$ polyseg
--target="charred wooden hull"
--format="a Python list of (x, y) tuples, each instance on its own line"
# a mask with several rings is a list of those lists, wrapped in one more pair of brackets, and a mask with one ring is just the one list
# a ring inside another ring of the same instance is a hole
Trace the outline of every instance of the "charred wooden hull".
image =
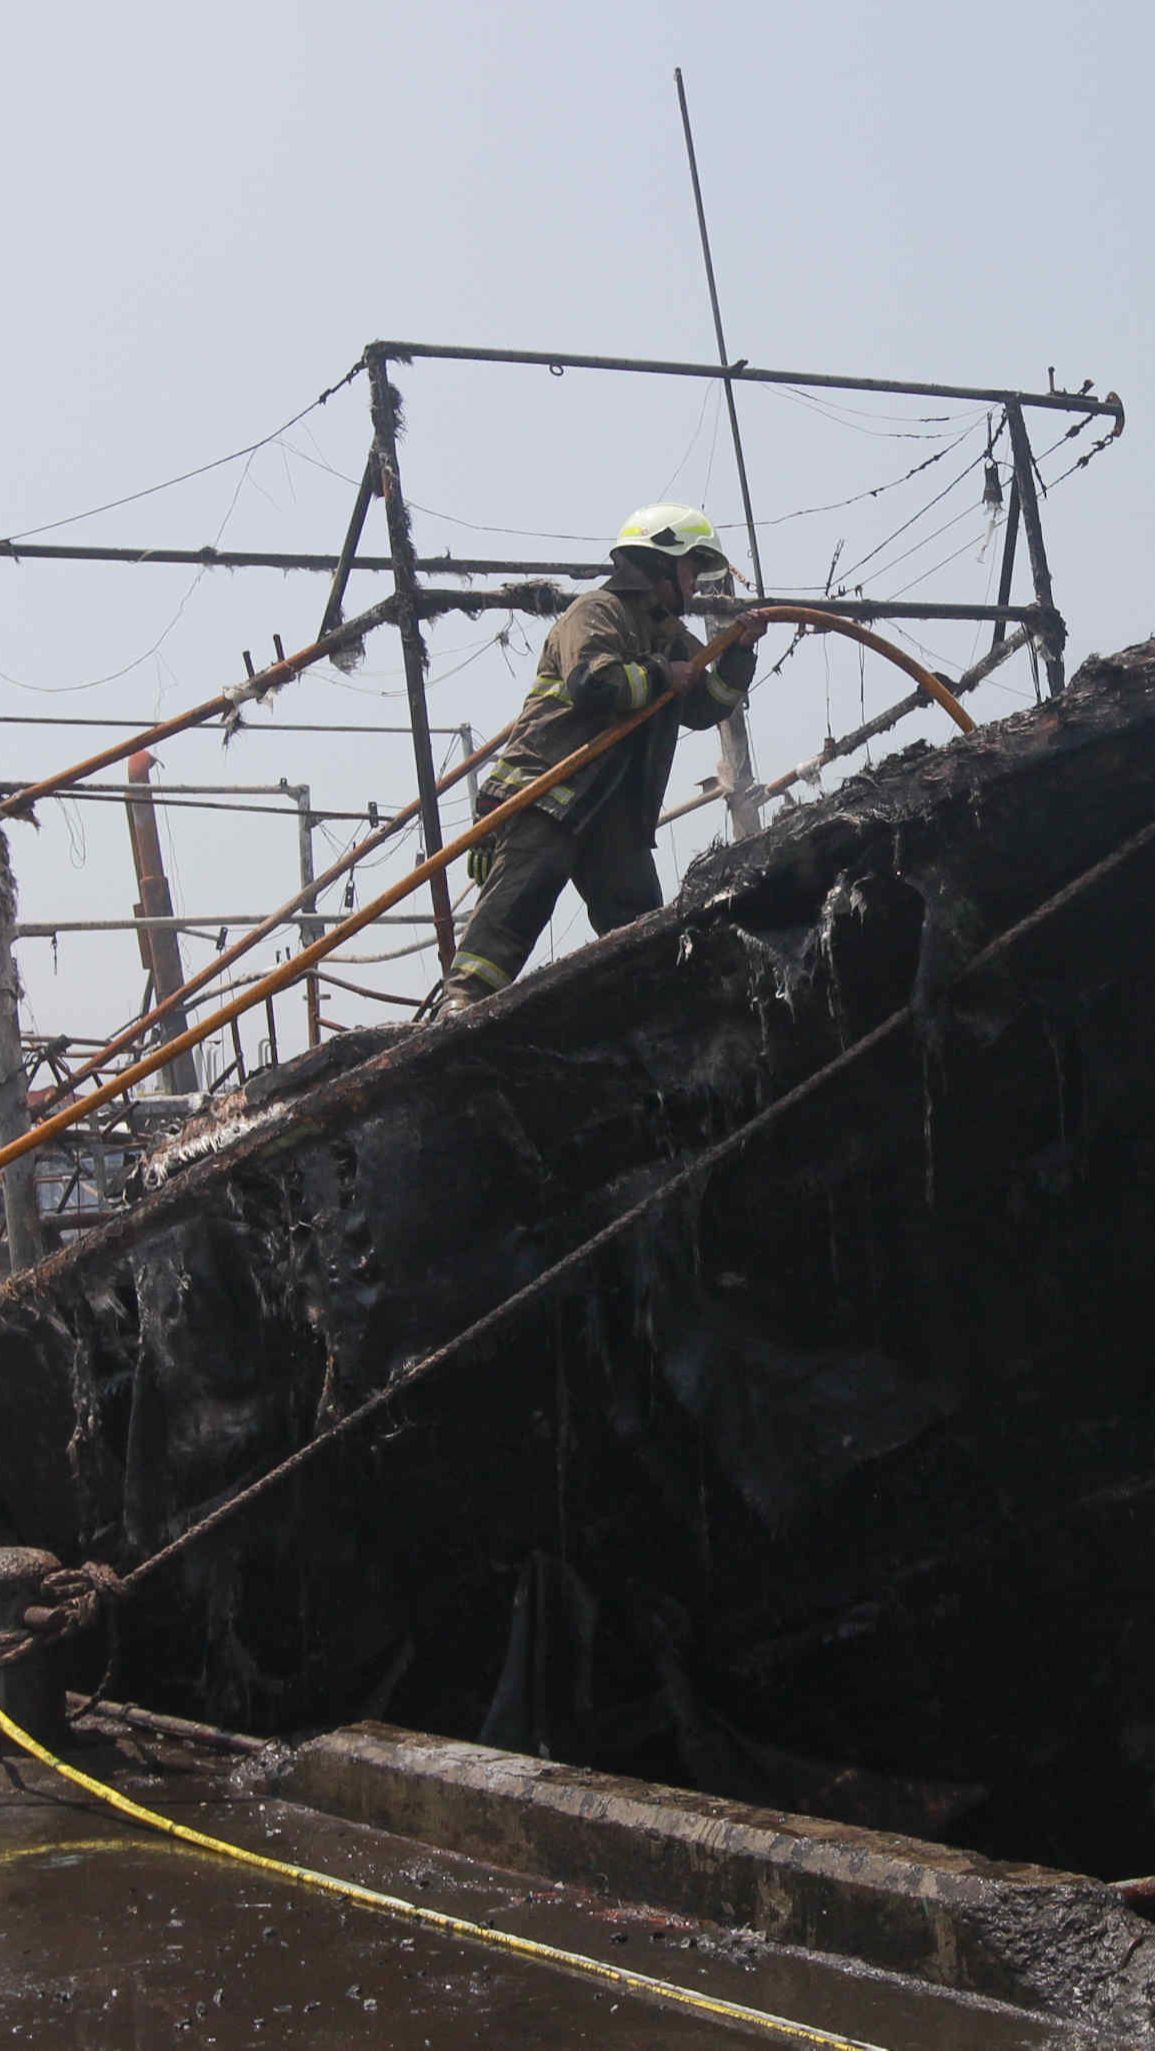
[[(1087, 666), (1065, 697), (937, 752), (915, 749), (693, 870), (678, 903), (432, 1033), (354, 1036), (166, 1163), (137, 1208), (4, 1292), (0, 1368), (0, 1498), (13, 1536), (74, 1557), (140, 1558), (587, 1237), (691, 1156), (906, 1008), (902, 1026), (713, 1172), (694, 1197), (665, 1204), (541, 1305), (401, 1392), (375, 1431), (338, 1448), (185, 1557), (123, 1613), (117, 1690), (235, 1724), (281, 1729), (361, 1713), (736, 1795), (1106, 1871), (1153, 1864), (1155, 1512), (1155, 972), (1148, 938), (1155, 852), (1146, 847), (1052, 903), (1155, 816), (1155, 645)], [(961, 974), (979, 949), (1044, 905), (1045, 913), (981, 973)]]

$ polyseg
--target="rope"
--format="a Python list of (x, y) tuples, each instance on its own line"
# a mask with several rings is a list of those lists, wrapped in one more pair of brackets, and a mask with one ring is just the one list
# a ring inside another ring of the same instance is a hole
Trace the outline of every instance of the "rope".
[(34, 1758), (89, 1795), (109, 1805), (118, 1814), (178, 1842), (345, 1901), (351, 1901), (434, 1932), (602, 1982), (619, 1991), (728, 2022), (737, 2022), (828, 2051), (879, 2051), (879, 2047), (591, 1957), (511, 1932), (493, 1928), (348, 1880), (250, 1850), (196, 1830), (137, 1803), (101, 1781), (60, 1760), (0, 1710), (0, 1731)]

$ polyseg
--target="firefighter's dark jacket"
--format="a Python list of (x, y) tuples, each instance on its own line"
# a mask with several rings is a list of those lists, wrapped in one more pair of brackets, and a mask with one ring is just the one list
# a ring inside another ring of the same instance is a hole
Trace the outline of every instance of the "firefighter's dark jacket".
[[(558, 620), (546, 639), (535, 681), (502, 754), (480, 790), (479, 812), (491, 810), (621, 717), (648, 704), (666, 688), (659, 663), (647, 665), (647, 656), (686, 661), (704, 644), (662, 606), (642, 571), (629, 566), (617, 570), (601, 588), (577, 599)], [(652, 845), (676, 745), (678, 725), (704, 730), (728, 718), (742, 699), (756, 668), (753, 652), (735, 644), (679, 699), (673, 700), (629, 738), (534, 802), (545, 812), (577, 832), (583, 829), (607, 798), (624, 784), (637, 810), (637, 824), (646, 843)]]

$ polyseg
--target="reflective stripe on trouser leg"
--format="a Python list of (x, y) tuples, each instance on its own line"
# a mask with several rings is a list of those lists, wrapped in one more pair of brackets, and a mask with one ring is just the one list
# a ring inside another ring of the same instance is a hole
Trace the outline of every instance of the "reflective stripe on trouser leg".
[(444, 998), (459, 996), (471, 1000), (490, 995), (518, 975), (550, 917), (560, 892), (571, 874), (575, 851), (572, 835), (556, 821), (533, 807), (509, 821), (495, 836), (493, 865), (446, 980)]

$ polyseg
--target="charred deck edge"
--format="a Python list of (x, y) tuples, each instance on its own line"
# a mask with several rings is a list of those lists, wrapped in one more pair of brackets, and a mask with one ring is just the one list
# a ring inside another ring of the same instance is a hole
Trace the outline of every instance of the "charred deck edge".
[(1031, 1866), (992, 1862), (962, 1851), (818, 1819), (785, 1814), (366, 1721), (304, 1744), (274, 1781), (277, 1796), (516, 1871), (596, 1889), (704, 1921), (751, 1928), (768, 1939), (1003, 2003), (1106, 2033), (1101, 2041), (1155, 2046), (1150, 1996), (1155, 1967), (1155, 1933), (1099, 1881)]

